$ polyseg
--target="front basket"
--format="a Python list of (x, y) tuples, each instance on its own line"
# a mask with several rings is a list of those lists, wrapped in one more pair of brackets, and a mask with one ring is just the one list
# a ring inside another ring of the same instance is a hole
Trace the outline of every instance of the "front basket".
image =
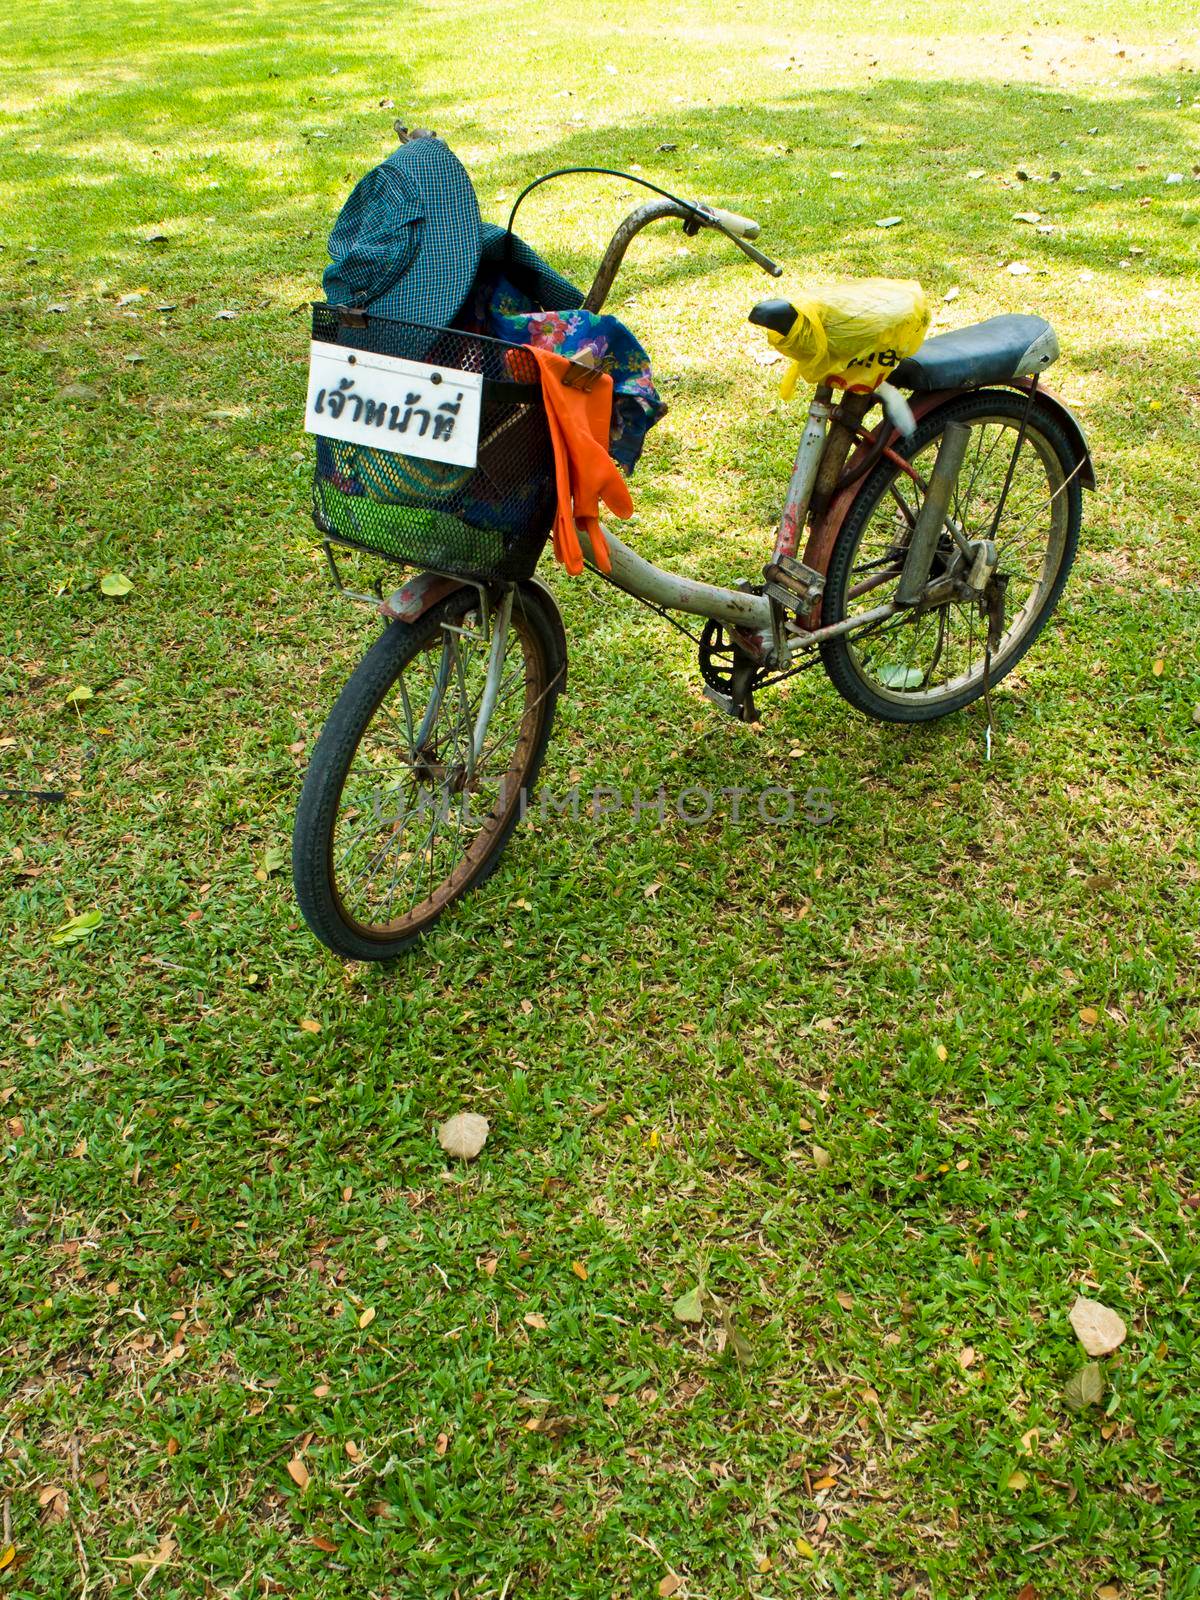
[(513, 580), (531, 576), (552, 525), (556, 500), (554, 460), (536, 363), (528, 349), (475, 334), (379, 317), (345, 307), (318, 305), (313, 308), (313, 340), (483, 375), (483, 389), (477, 464), (472, 468), (455, 467), (318, 436), (313, 505), (313, 519), (321, 535), (407, 564), (475, 578)]

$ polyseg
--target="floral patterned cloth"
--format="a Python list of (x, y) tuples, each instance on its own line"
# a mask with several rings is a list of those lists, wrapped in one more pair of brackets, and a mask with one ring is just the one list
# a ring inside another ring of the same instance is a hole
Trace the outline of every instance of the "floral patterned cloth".
[(508, 342), (548, 350), (570, 359), (587, 351), (595, 357), (597, 365), (612, 376), (615, 383), (609, 453), (627, 473), (631, 472), (640, 456), (647, 432), (668, 410), (654, 386), (649, 356), (629, 329), (616, 316), (588, 312), (580, 309), (540, 310), (502, 274), (485, 266), (477, 279), (473, 299), (468, 301), (466, 317), (476, 330)]

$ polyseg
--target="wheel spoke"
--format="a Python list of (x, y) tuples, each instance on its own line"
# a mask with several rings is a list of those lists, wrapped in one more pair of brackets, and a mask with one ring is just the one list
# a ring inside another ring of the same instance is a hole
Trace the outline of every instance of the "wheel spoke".
[[(985, 651), (982, 602), (961, 589), (937, 607), (897, 613), (848, 636), (843, 644), (855, 674), (877, 694), (894, 699), (947, 700), (973, 685), (981, 687)], [(1067, 532), (1066, 502), (1060, 497), (1068, 479), (1056, 449), (1033, 422), (1025, 433), (996, 533), (997, 571), (1008, 578), (1003, 635), (992, 659), (1002, 664), (1041, 615), (1041, 600), (1061, 566)], [(852, 617), (887, 595), (886, 584), (897, 580), (920, 503), (907, 473), (897, 468), (874, 492), (877, 497), (863, 518), (851, 559), (846, 563), (841, 615)], [(989, 539), (1020, 429), (1020, 410), (966, 417), (974, 436), (952, 495), (951, 512), (957, 530), (967, 542)], [(947, 537), (939, 542), (932, 576), (948, 573), (959, 583), (965, 574), (960, 550)], [(928, 479), (942, 435), (928, 433), (912, 458), (915, 470)]]
[(469, 636), (444, 628), (408, 660), (383, 697), (360, 739), (344, 782), (331, 855), (335, 887), (345, 915), (364, 930), (394, 930), (429, 920), (457, 891), (492, 850), (497, 829), (509, 815), (544, 718), (547, 684), (540, 649), (524, 613), (513, 611), (495, 701), (470, 783), (476, 724), (485, 693), (490, 652)]

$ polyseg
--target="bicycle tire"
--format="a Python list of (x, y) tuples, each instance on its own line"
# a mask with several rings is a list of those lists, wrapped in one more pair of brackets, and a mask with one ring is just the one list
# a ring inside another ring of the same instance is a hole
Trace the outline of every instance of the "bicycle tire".
[(520, 795), (531, 793), (549, 741), (566, 665), (552, 600), (532, 585), (519, 585), (515, 597), (509, 638), (520, 638), (528, 681), (532, 651), (540, 693), (532, 712), (537, 722), (525, 742), (519, 772), (511, 773), (506, 810), (490, 833), (488, 846), (448, 893), (431, 894), (427, 911), (401, 919), (401, 926), (371, 926), (349, 912), (338, 882), (334, 858), (334, 835), (345, 784), (361, 744), (383, 702), (406, 668), (439, 638), (444, 622), (458, 625), (479, 607), (474, 588), (457, 590), (414, 624), (393, 621), (368, 651), (340, 693), (321, 732), (306, 773), (293, 829), (293, 881), (297, 901), (309, 930), (333, 952), (344, 958), (378, 962), (393, 959), (413, 947), (443, 914), (467, 892), (480, 886), (495, 870), (521, 815)]
[[(1061, 492), (1065, 514), (1062, 543), (1055, 572), (1020, 635), (994, 655), (986, 674), (987, 685), (994, 686), (1016, 666), (1041, 633), (1057, 605), (1075, 557), (1082, 517), (1082, 492), (1075, 449), (1051, 409), (1035, 401), (1028, 419), (1026, 441), (1056, 461), (1059, 480), (1050, 498)], [(908, 724), (931, 721), (963, 709), (985, 694), (985, 678), (982, 669), (956, 692), (929, 699), (906, 698), (903, 692), (887, 692), (867, 679), (855, 658), (854, 635), (842, 635), (820, 646), (826, 672), (842, 698), (874, 720)], [(821, 620), (824, 626), (844, 620), (854, 560), (868, 523), (902, 469), (885, 460), (871, 473), (848, 511), (829, 561)], [(980, 390), (943, 406), (923, 420), (910, 440), (899, 442), (897, 450), (907, 461), (929, 446), (951, 421), (975, 425), (994, 418), (1018, 426), (1026, 410), (1026, 397), (1010, 390)]]

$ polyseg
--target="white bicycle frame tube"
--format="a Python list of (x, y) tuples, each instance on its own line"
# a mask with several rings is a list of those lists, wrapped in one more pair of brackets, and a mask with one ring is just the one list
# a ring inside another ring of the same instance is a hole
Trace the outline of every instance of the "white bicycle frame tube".
[[(718, 620), (730, 626), (770, 639), (773, 633), (772, 608), (766, 596), (716, 586), (688, 578), (658, 566), (635, 553), (606, 524), (604, 533), (613, 568), (608, 579), (624, 591), (660, 607)], [(791, 548), (784, 553), (794, 553), (797, 535), (807, 514), (824, 447), (829, 416), (828, 391), (818, 392), (810, 405), (807, 422), (797, 450), (776, 542), (776, 552), (790, 539)], [(577, 530), (585, 558), (593, 568), (599, 571), (586, 529)]]

